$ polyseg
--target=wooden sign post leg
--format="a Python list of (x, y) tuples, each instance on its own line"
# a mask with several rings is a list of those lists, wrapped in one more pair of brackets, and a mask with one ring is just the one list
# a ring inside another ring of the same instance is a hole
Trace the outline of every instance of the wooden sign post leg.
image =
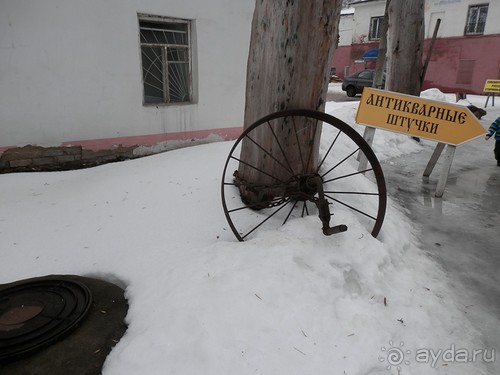
[(439, 198), (443, 195), (448, 177), (451, 167), (456, 148), (456, 146), (451, 145), (447, 145), (443, 164), (441, 173), (436, 190), (435, 197)]
[(431, 157), (423, 174), (423, 177), (428, 179), (434, 168), (446, 144), (444, 143), (438, 143)]
[[(366, 126), (365, 129), (363, 137), (370, 147), (371, 147), (373, 142), (375, 131), (376, 129), (372, 127)], [(365, 154), (359, 151), (358, 156), (359, 163), (358, 167), (358, 171), (362, 171), (366, 169), (367, 165), (367, 160)]]
[(488, 104), (490, 98), (492, 98), (492, 105), (494, 108), (495, 104), (495, 93), (488, 93), (485, 104), (484, 108), (486, 108)]

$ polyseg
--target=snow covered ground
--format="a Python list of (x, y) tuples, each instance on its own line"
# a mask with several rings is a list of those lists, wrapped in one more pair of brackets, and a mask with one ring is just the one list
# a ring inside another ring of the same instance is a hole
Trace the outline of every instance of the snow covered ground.
[[(460, 308), (459, 297), (450, 284), (450, 276), (422, 248), (415, 229), (405, 210), (390, 197), (385, 221), (380, 234), (375, 240), (353, 216), (347, 232), (328, 237), (323, 236), (317, 216), (293, 220), (276, 231), (259, 230), (247, 241), (240, 243), (234, 237), (224, 217), (220, 197), (220, 182), (223, 165), (233, 142), (221, 142), (181, 149), (153, 156), (77, 171), (0, 175), (0, 284), (50, 274), (75, 274), (106, 279), (124, 287), (130, 306), (127, 317), (128, 331), (107, 358), (103, 373), (107, 375), (200, 374), (335, 374), (344, 375), (403, 374), (424, 375), (429, 374), (486, 375), (496, 353), (485, 345), (479, 332)], [(417, 143), (406, 136), (378, 130), (373, 147), (379, 159), (384, 160), (427, 150), (435, 145), (430, 142)], [(329, 102), (326, 110), (362, 132), (365, 128), (354, 123), (358, 102), (339, 103)]]

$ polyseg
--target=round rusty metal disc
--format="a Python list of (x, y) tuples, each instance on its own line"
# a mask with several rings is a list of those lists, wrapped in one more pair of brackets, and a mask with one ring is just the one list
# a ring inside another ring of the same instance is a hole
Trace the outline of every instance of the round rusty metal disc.
[(5, 362), (19, 358), (59, 340), (75, 328), (88, 312), (92, 302), (92, 296), (90, 290), (83, 284), (75, 281), (63, 280), (56, 278), (46, 278), (42, 279), (28, 279), (9, 284), (5, 287), (0, 289), (0, 362)]

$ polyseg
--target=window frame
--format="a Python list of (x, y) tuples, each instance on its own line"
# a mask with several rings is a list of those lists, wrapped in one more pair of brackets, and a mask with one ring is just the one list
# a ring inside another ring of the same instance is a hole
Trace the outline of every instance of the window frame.
[[(193, 81), (193, 74), (192, 70), (193, 62), (193, 55), (192, 50), (193, 46), (192, 33), (192, 20), (170, 17), (146, 14), (138, 13), (139, 46), (141, 70), (142, 92), (142, 101), (144, 106), (164, 106), (194, 104)], [(147, 100), (148, 97), (146, 92), (145, 69), (143, 58), (143, 48), (159, 48), (161, 52), (162, 74), (161, 90), (163, 95), (162, 100), (156, 101)], [(187, 88), (187, 100), (172, 100), (170, 94), (171, 88), (169, 68), (173, 63), (186, 63), (183, 61), (169, 61), (168, 56), (175, 49), (186, 49), (187, 53), (187, 74), (185, 80)], [(181, 24), (186, 26), (187, 44), (174, 44), (166, 42), (143, 42), (141, 35), (142, 30), (148, 29), (144, 23), (154, 23), (159, 25), (161, 30), (167, 31), (169, 26)]]
[[(489, 3), (481, 3), (477, 4), (469, 5), (464, 30), (464, 36), (484, 35), (485, 26), (489, 8)], [(486, 8), (486, 14), (485, 18), (484, 23), (480, 23), (479, 20), (482, 9)], [(477, 11), (474, 22), (470, 22), (472, 15), (473, 10)], [(478, 25), (482, 25), (482, 29), (478, 30)], [(471, 25), (474, 28), (471, 31)]]
[(374, 77), (374, 72), (371, 70), (362, 70), (364, 71), (360, 71), (360, 72), (357, 76), (357, 78), (362, 79), (368, 80), (372, 80)]
[[(371, 41), (376, 41), (380, 40), (381, 36), (381, 28), (384, 17), (385, 16), (375, 16), (370, 18), (370, 22), (368, 35), (368, 39)], [(373, 35), (372, 31), (375, 21), (377, 22), (375, 35)]]

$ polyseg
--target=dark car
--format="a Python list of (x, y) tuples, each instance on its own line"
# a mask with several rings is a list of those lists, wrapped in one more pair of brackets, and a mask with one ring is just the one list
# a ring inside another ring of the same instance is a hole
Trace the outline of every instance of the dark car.
[[(373, 87), (374, 72), (376, 72), (372, 69), (367, 69), (356, 73), (348, 77), (344, 78), (342, 85), (342, 90), (346, 92), (347, 96), (352, 97), (359, 93), (362, 93), (364, 87)], [(385, 85), (385, 72), (383, 78), (383, 85)]]

